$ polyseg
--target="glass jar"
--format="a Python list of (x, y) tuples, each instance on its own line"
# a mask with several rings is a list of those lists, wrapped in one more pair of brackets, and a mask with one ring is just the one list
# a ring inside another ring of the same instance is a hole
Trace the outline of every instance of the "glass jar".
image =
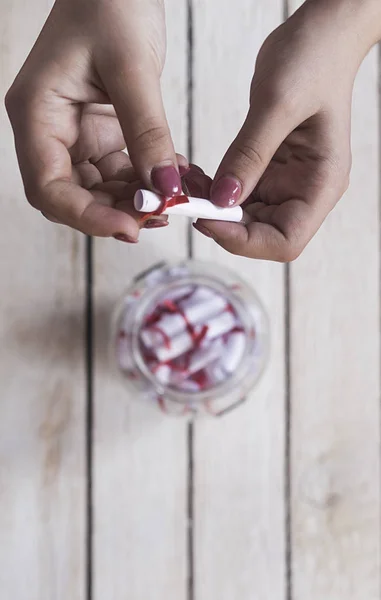
[[(233, 271), (213, 264), (190, 260), (180, 263), (160, 263), (138, 276), (126, 292), (116, 308), (112, 323), (111, 350), (112, 360), (123, 377), (132, 395), (141, 400), (148, 397), (165, 413), (191, 417), (202, 415), (220, 416), (240, 405), (258, 381), (267, 362), (269, 346), (269, 331), (267, 315), (255, 292)], [(168, 339), (168, 324), (175, 335)], [(167, 326), (166, 332), (160, 329), (159, 324)], [(207, 310), (213, 312), (206, 318)], [(175, 351), (181, 353), (173, 358)]]

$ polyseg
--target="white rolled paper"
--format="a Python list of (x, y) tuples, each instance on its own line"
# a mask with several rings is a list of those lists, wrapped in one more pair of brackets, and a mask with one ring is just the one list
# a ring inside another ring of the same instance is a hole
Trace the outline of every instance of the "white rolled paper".
[(159, 362), (166, 362), (178, 357), (192, 349), (193, 343), (192, 336), (188, 332), (184, 332), (172, 338), (169, 345), (164, 345), (153, 348), (154, 351)]
[[(188, 201), (165, 209), (162, 214), (167, 215), (177, 215), (186, 216), (192, 218), (200, 218), (224, 221), (233, 222), (241, 222), (243, 219), (243, 211), (241, 207), (237, 206), (230, 208), (222, 208), (215, 205), (207, 199), (188, 197)], [(139, 190), (135, 193), (134, 200), (134, 207), (139, 212), (149, 213), (158, 211), (163, 204), (163, 197), (147, 190)]]
[(192, 292), (194, 288), (190, 285), (186, 285), (188, 286), (182, 285), (184, 286), (175, 287), (173, 290), (167, 291), (164, 299), (167, 300), (174, 302), (174, 301), (178, 301), (192, 293)]
[(188, 372), (190, 375), (197, 372), (202, 370), (217, 359), (220, 355), (223, 347), (223, 342), (221, 338), (217, 338), (211, 342), (208, 346), (204, 347), (200, 347), (193, 355), (189, 367)]
[[(153, 349), (159, 362), (166, 362), (180, 356), (193, 348), (194, 341), (191, 335), (186, 331), (172, 338), (169, 345), (164, 344)], [(236, 318), (231, 312), (225, 312), (219, 314), (215, 317), (204, 323), (207, 325), (207, 330), (204, 340), (211, 340), (230, 331), (236, 325)], [(201, 332), (202, 326), (199, 326)], [(196, 335), (198, 333), (196, 328)]]
[(189, 366), (186, 372), (174, 374), (173, 384), (177, 384), (192, 375), (204, 369), (219, 358), (223, 349), (224, 344), (221, 338), (218, 338), (204, 346), (203, 345), (197, 350), (192, 355)]
[(186, 324), (182, 314), (166, 314), (162, 317), (159, 320), (154, 327), (148, 327), (141, 331), (141, 338), (144, 344), (148, 348), (153, 348), (162, 344), (165, 337), (171, 337), (186, 329)]
[(161, 365), (156, 369), (155, 374), (156, 378), (161, 384), (166, 385), (170, 382), (171, 374), (171, 368), (167, 365)]
[(218, 361), (217, 361), (207, 366), (206, 371), (207, 376), (211, 386), (218, 384), (227, 379), (227, 374)]
[(236, 319), (235, 315), (230, 312), (224, 312), (205, 322), (208, 328), (204, 339), (209, 340), (213, 339), (228, 332), (235, 327), (236, 323)]
[(187, 322), (193, 325), (203, 322), (226, 308), (227, 304), (226, 299), (209, 288), (205, 287), (200, 287), (186, 300), (178, 303), (186, 319), (180, 314), (164, 314), (158, 321), (152, 330), (148, 327), (141, 332), (141, 337), (143, 342), (147, 348), (152, 348), (163, 344), (163, 336), (171, 338), (186, 330), (187, 326)]
[(196, 392), (200, 391), (200, 386), (197, 382), (190, 380), (183, 380), (179, 386), (180, 391), (191, 392)]
[(230, 374), (234, 372), (238, 367), (243, 356), (246, 344), (246, 338), (244, 332), (235, 332), (230, 335), (223, 352), (221, 362), (221, 367), (225, 369), (226, 372)]

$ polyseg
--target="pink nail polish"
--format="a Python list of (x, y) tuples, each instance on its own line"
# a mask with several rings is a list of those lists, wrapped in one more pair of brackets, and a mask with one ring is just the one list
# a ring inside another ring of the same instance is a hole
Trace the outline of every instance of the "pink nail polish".
[(171, 197), (181, 193), (181, 179), (179, 174), (175, 167), (171, 165), (167, 165), (169, 166), (155, 167), (152, 172), (151, 177), (152, 183), (156, 190), (161, 194), (168, 197)]
[(242, 186), (240, 182), (235, 178), (231, 176), (223, 176), (212, 185), (211, 194), (211, 201), (218, 205), (222, 207), (231, 207), (236, 204), (240, 197), (242, 192)]
[(212, 238), (213, 238), (213, 236), (209, 230), (204, 226), (196, 222), (197, 223), (192, 223), (193, 227), (199, 232), (207, 237)]
[(146, 221), (144, 225), (144, 228), (149, 229), (156, 228), (165, 227), (169, 225), (168, 221), (166, 221), (155, 219), (150, 219)]
[(113, 236), (116, 240), (121, 241), (127, 243), (136, 243), (139, 241), (125, 234), (121, 233), (118, 234), (114, 234), (114, 236)]

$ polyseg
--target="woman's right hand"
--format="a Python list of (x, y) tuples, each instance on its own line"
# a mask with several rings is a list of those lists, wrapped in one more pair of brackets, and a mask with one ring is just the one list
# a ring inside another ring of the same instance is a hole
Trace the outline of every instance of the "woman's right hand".
[[(51, 13), (33, 49), (7, 95), (6, 104), (14, 132), (17, 154), (27, 197), (30, 203), (51, 220), (63, 223), (90, 235), (105, 236), (123, 236), (136, 241), (140, 228), (133, 217), (115, 206), (117, 200), (110, 191), (102, 191), (102, 165), (106, 160), (108, 173), (119, 173), (124, 160), (120, 151), (127, 145), (133, 167), (145, 186), (165, 195), (175, 195), (181, 188), (178, 164), (166, 118), (161, 94), (160, 77), (164, 65), (166, 46), (164, 0), (57, 0)], [(187, 166), (186, 159), (179, 159), (183, 167)]]

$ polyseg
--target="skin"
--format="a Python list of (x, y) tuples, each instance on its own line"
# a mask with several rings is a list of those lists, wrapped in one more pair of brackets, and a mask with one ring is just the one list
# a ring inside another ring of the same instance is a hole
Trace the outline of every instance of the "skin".
[(216, 192), (219, 180), (225, 176), (235, 181), (238, 194), (233, 200), (244, 205), (252, 219), (247, 225), (199, 220), (195, 227), (201, 232), (213, 238), (225, 249), (235, 254), (255, 258), (287, 262), (296, 259), (348, 187), (351, 164), (350, 133), (352, 96), (355, 76), (364, 57), (372, 46), (381, 36), (381, 2), (340, 0), (311, 0), (267, 38), (259, 54), (251, 89), (249, 113), (245, 122), (221, 163), (211, 190), (211, 199), (219, 204), (233, 205), (228, 196), (223, 203)]
[[(163, 0), (57, 0), (37, 42), (7, 95), (6, 106), (13, 127), (18, 158), (28, 201), (51, 220), (68, 225), (90, 235), (116, 237), (125, 241), (135, 242), (144, 223), (132, 208), (131, 199), (136, 186), (143, 186), (167, 195), (180, 184), (178, 169), (188, 169), (187, 159), (175, 154), (161, 97), (160, 78), (165, 58), (165, 20)], [(381, 2), (377, 0), (307, 0), (298, 12), (269, 36), (259, 53), (251, 88), (249, 113), (237, 137), (223, 159), (213, 182), (195, 165), (184, 176), (185, 190), (223, 205), (243, 204), (251, 220), (244, 225), (200, 220), (195, 226), (230, 252), (249, 257), (289, 262), (297, 257), (347, 188), (351, 163), (350, 125), (353, 84), (358, 68), (369, 49), (381, 36)], [(127, 143), (130, 158), (122, 152)]]
[(164, 166), (181, 186), (177, 165), (187, 166), (186, 158), (176, 156), (165, 115), (160, 88), (160, 77), (164, 63), (166, 49), (164, 3), (156, 0), (57, 0), (40, 36), (6, 97), (6, 105), (14, 132), (18, 158), (27, 198), (31, 204), (51, 220), (63, 223), (90, 235), (103, 236), (125, 236), (127, 242), (137, 240), (140, 227), (132, 211), (120, 205), (120, 195), (116, 194), (123, 171), (131, 165), (130, 159), (121, 152), (127, 145), (137, 176), (146, 187), (165, 193), (153, 183), (153, 170)]

